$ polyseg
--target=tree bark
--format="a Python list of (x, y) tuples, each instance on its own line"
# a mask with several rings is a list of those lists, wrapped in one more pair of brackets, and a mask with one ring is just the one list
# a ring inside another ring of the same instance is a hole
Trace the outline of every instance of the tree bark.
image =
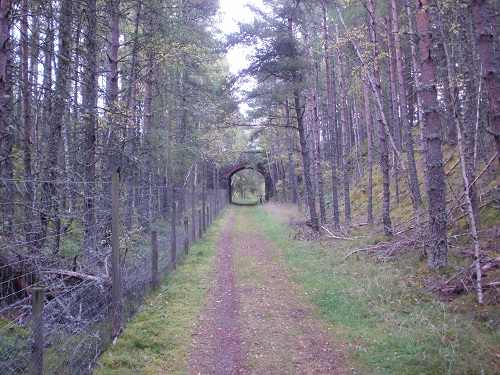
[(338, 181), (337, 176), (335, 144), (336, 140), (335, 94), (334, 83), (333, 70), (330, 52), (330, 38), (328, 29), (327, 16), (326, 0), (322, 0), (323, 28), (323, 40), (327, 90), (327, 123), (329, 134), (330, 157), (332, 165), (331, 171), (332, 173), (332, 195), (333, 217), (333, 223), (335, 228), (340, 228), (340, 217), (337, 185)]
[(498, 161), (500, 165), (500, 76), (499, 69), (500, 54), (498, 45), (495, 47), (495, 43), (498, 44), (497, 26), (494, 20), (496, 15), (493, 10), (488, 9), (487, 4), (485, 0), (472, 0), (472, 8), (477, 34), (477, 41), (479, 48), (479, 54), (481, 62), (481, 70), (483, 79), (488, 95), (489, 114), (491, 126), (490, 132), (494, 137), (496, 145)]
[(379, 68), (377, 62), (379, 57), (375, 18), (375, 9), (373, 0), (368, 0), (368, 10), (370, 18), (370, 22), (369, 26), (373, 45), (373, 59), (374, 63), (373, 70), (373, 75), (371, 81), (372, 89), (377, 99), (377, 108), (376, 112), (377, 116), (377, 120), (379, 127), (380, 151), (380, 160), (383, 183), (383, 192), (382, 215), (385, 236), (393, 237), (393, 231), (392, 222), (390, 216), (390, 182), (389, 173), (390, 167), (389, 162), (387, 141), (388, 129), (380, 99), (382, 90), (381, 88)]
[(72, 18), (72, 1), (68, 0), (63, 0), (61, 4), (59, 25), (58, 58), (53, 106), (50, 110), (50, 115), (48, 123), (46, 125), (47, 129), (45, 133), (46, 147), (44, 151), (45, 156), (42, 171), (41, 217), (41, 222), (42, 230), (40, 238), (40, 245), (45, 242), (45, 239), (51, 208), (54, 212), (53, 216), (55, 225), (55, 238), (54, 253), (58, 253), (59, 230), (60, 226), (59, 207), (60, 202), (57, 196), (57, 190), (55, 182), (60, 174), (58, 167), (58, 158), (60, 150), (63, 122), (67, 119), (65, 116), (68, 111), (67, 100), (69, 96), (69, 82), (71, 74), (70, 70), (71, 66), (71, 40)]
[(340, 118), (342, 138), (342, 163), (344, 196), (344, 213), (346, 221), (349, 224), (351, 220), (350, 184), (349, 179), (349, 171), (350, 171), (348, 159), (348, 135), (347, 112), (346, 106), (347, 94), (342, 62), (342, 52), (339, 37), (338, 27), (336, 24), (337, 61), (340, 86), (340, 108), (341, 116)]
[(395, 47), (397, 75), (398, 76), (399, 100), (401, 111), (401, 117), (403, 132), (404, 142), (406, 150), (410, 183), (410, 188), (412, 191), (412, 197), (414, 197), (414, 206), (418, 209), (422, 204), (415, 158), (413, 144), (413, 140), (411, 132), (411, 123), (408, 115), (409, 111), (408, 108), (406, 82), (404, 74), (403, 57), (401, 49), (401, 44), (399, 20), (397, 5), (397, 0), (391, 0), (392, 8), (392, 18), (393, 34)]
[[(302, 106), (300, 95), (300, 91), (298, 87), (300, 82), (300, 77), (298, 77), (297, 73), (293, 73), (292, 82), (296, 86), (293, 90), (294, 106), (297, 120), (297, 124), (303, 164), (303, 170), (305, 182), (305, 188), (311, 221), (311, 225), (314, 231), (319, 231), (319, 221), (317, 216), (313, 183), (313, 179), (311, 173), (311, 169), (310, 148), (309, 150), (304, 121), (304, 110)], [(291, 34), (293, 30), (293, 23), (291, 18), (288, 18), (288, 29)]]
[(31, 113), (32, 109), (31, 104), (31, 92), (29, 72), (29, 16), (30, 8), (28, 0), (23, 0), (22, 5), (21, 32), (21, 65), (20, 70), (21, 78), (20, 87), (22, 94), (21, 104), (22, 108), (23, 149), (23, 167), (24, 165), (23, 177), (25, 181), (25, 200), (24, 219), (25, 223), (24, 227), (25, 235), (25, 240), (29, 248), (32, 248), (33, 242), (33, 227), (32, 223), (34, 219), (32, 203), (34, 198), (33, 191), (31, 160)]
[[(394, 140), (395, 145), (400, 154), (402, 150), (401, 139), (401, 128), (399, 110), (398, 95), (396, 87), (396, 63), (392, 31), (391, 9), (388, 6), (387, 11), (387, 33), (388, 51), (387, 64), (388, 62), (387, 83), (387, 100), (389, 111), (389, 129)], [(394, 175), (395, 197), (396, 203), (400, 203), (399, 184), (399, 168), (395, 155), (392, 159), (392, 167)]]
[[(149, 137), (152, 130), (152, 113), (153, 109), (152, 105), (153, 97), (153, 71), (154, 57), (152, 51), (148, 49), (146, 54), (147, 66), (145, 81), (144, 108), (144, 129), (143, 152), (145, 156), (142, 174), (142, 184), (141, 191), (142, 193), (140, 211), (141, 209), (141, 226), (146, 233), (150, 233), (150, 227), (152, 215), (152, 193), (151, 189), (152, 173), (152, 158), (150, 141)], [(149, 19), (148, 29), (152, 34), (153, 28), (153, 20)]]
[(428, 232), (429, 254), (428, 263), (431, 268), (438, 268), (446, 266), (448, 261), (446, 199), (446, 184), (442, 156), (442, 129), (439, 115), (435, 72), (435, 68), (430, 25), (429, 0), (417, 0), (417, 27), (419, 38), (419, 52), (420, 56), (423, 110), (426, 131), (428, 182), (427, 190), (428, 202), (429, 228)]
[(85, 183), (84, 186), (84, 202), (83, 231), (84, 235), (83, 256), (86, 257), (97, 247), (95, 210), (96, 154), (97, 122), (97, 106), (98, 88), (97, 77), (98, 67), (96, 59), (98, 50), (97, 45), (97, 35), (95, 26), (97, 22), (97, 11), (96, 0), (87, 0), (86, 9), (86, 15), (85, 50), (86, 51), (83, 78), (82, 105), (82, 109), (84, 133), (84, 149), (83, 158)]
[(303, 117), (303, 110), (300, 98), (300, 94), (298, 89), (294, 89), (294, 97), (295, 109), (297, 120), (299, 136), (305, 181), (305, 188), (307, 196), (307, 200), (312, 227), (314, 231), (319, 231), (319, 223), (316, 210), (315, 197), (314, 195), (313, 184), (311, 173), (311, 163), (309, 149), (307, 142), (306, 133)]
[(134, 185), (137, 179), (136, 177), (140, 172), (138, 167), (138, 163), (134, 160), (134, 155), (136, 151), (139, 131), (138, 131), (137, 108), (137, 79), (139, 44), (139, 27), (141, 19), (141, 0), (137, 0), (134, 5), (134, 27), (129, 78), (128, 86), (127, 107), (130, 111), (129, 115), (128, 124), (126, 128), (126, 140), (127, 144), (126, 149), (128, 154), (127, 163), (127, 170), (125, 183), (127, 184), (126, 191), (127, 198), (125, 203), (126, 209), (125, 222), (125, 226), (128, 230), (132, 230), (132, 223), (134, 208), (137, 204), (134, 192)]
[(105, 168), (107, 173), (113, 173), (119, 166), (117, 145), (118, 146), (117, 132), (118, 118), (118, 95), (119, 91), (118, 82), (119, 77), (118, 62), (118, 54), (120, 42), (120, 0), (109, 0), (107, 2), (109, 21), (109, 36), (107, 50), (107, 56), (108, 60), (106, 78), (106, 112), (107, 130), (108, 134), (105, 142), (106, 150), (104, 157), (107, 165)]
[(6, 203), (2, 205), (2, 234), (5, 240), (10, 241), (14, 241), (14, 227), (15, 215), (13, 202), (14, 200), (14, 192), (12, 180), (14, 176), (14, 165), (12, 152), (15, 140), (14, 134), (13, 115), (12, 64), (12, 54), (10, 38), (11, 24), (11, 1), (3, 0), (0, 3), (0, 150), (0, 165), (1, 177), (5, 182), (2, 184), (4, 188), (1, 199)]
[(284, 107), (284, 115), (286, 130), (287, 151), (288, 157), (288, 174), (290, 182), (291, 188), (291, 199), (292, 203), (297, 204), (299, 211), (302, 209), (302, 203), (300, 197), (294, 159), (293, 154), (294, 147), (293, 146), (293, 141), (291, 131), (290, 117), (288, 103), (289, 102), (285, 102)]
[[(308, 94), (311, 105), (311, 128), (313, 135), (311, 138), (311, 145), (313, 145), (313, 159), (316, 163), (315, 169), (316, 175), (316, 182), (320, 213), (320, 224), (326, 224), (326, 209), (324, 195), (324, 184), (322, 166), (322, 161), (320, 137), (320, 132), (318, 114), (318, 110), (317, 95), (314, 81), (309, 77), (309, 81), (310, 89)], [(304, 44), (307, 51), (309, 62), (313, 67), (314, 65), (313, 58), (309, 49), (306, 31), (304, 34)]]
[[(416, 101), (417, 117), (420, 133), (421, 155), (421, 164), (424, 176), (424, 180), (426, 187), (428, 182), (427, 174), (428, 172), (425, 166), (427, 165), (426, 159), (427, 155), (427, 147), (424, 134), (425, 132), (425, 126), (424, 122), (422, 98), (420, 75), (420, 69), (417, 57), (418, 55), (415, 38), (411, 37), (410, 38), (412, 69), (413, 78), (416, 89)], [(409, 31), (410, 35), (416, 35), (413, 18), (413, 16), (410, 5), (405, 6), (407, 10)]]
[[(7, 75), (9, 56), (10, 25), (11, 21), (10, 19), (11, 5), (11, 0), (1, 0), (0, 3), (0, 76), (0, 110), (2, 115), (8, 99), (7, 96)], [(0, 141), (5, 134), (6, 129), (8, 125), (4, 116), (0, 116)], [(7, 155), (2, 155), (2, 159)]]
[(365, 120), (367, 131), (368, 164), (368, 174), (367, 197), (367, 222), (372, 225), (373, 221), (373, 159), (372, 126), (373, 128), (372, 120), (370, 104), (370, 100), (368, 83), (365, 81), (363, 84), (363, 91), (365, 114)]

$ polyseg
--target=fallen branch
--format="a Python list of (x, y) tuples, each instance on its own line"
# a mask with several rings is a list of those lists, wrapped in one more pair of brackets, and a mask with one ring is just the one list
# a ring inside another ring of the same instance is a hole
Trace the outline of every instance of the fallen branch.
[(379, 250), (379, 248), (374, 246), (370, 247), (368, 247), (355, 250), (352, 251), (343, 258), (342, 260), (344, 260), (351, 256), (351, 255), (355, 254), (359, 252), (370, 251), (374, 251)]
[[(476, 265), (475, 262), (456, 273), (447, 280), (436, 284), (430, 288), (433, 292), (437, 292), (442, 295), (449, 296), (453, 294), (457, 295), (463, 292), (469, 293), (472, 291), (477, 289), (477, 281), (474, 277), (475, 275), (474, 270)], [(487, 272), (500, 267), (500, 256), (489, 260), (482, 265), (481, 268), (482, 275), (485, 276)], [(500, 286), (500, 281), (494, 281), (482, 284), (482, 287), (492, 288)]]
[(326, 237), (331, 238), (343, 240), (348, 240), (352, 241), (358, 239), (358, 237), (353, 238), (349, 238), (345, 237), (336, 236), (329, 230), (324, 226), (321, 226), (321, 228), (328, 232), (329, 236)]
[(490, 283), (485, 283), (484, 282), (483, 287), (496, 287), (500, 286), (500, 282), (492, 282)]
[(97, 281), (101, 281), (98, 277), (90, 275), (62, 269), (57, 269), (53, 270), (43, 270), (42, 273), (49, 274), (54, 274), (63, 276), (67, 276), (75, 278), (82, 280)]

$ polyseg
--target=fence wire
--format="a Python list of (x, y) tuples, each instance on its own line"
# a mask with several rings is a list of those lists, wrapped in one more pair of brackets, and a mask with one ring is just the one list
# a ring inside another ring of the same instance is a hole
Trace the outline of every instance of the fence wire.
[[(13, 202), (0, 197), (0, 212), (3, 222), (0, 245), (0, 374), (90, 374), (100, 355), (113, 340), (113, 277), (111, 233), (112, 213), (111, 183), (93, 184), (94, 196), (85, 196), (85, 182), (1, 180), (0, 187)], [(120, 187), (119, 243), (122, 298), (122, 325), (134, 315), (153, 282), (153, 267), (152, 231), (157, 233), (158, 262), (157, 266), (159, 279), (175, 265), (184, 252), (186, 240), (191, 244), (227, 204), (227, 190), (207, 190), (204, 197), (201, 188), (176, 193), (166, 186), (124, 186)]]

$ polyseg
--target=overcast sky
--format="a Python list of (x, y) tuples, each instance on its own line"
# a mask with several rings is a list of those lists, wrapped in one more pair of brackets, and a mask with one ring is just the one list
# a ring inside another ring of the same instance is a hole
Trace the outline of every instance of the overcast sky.
[[(245, 6), (247, 3), (251, 3), (255, 5), (262, 6), (261, 0), (220, 0), (220, 16), (221, 22), (219, 26), (222, 31), (226, 34), (239, 31), (238, 22), (251, 22), (253, 18), (252, 12)], [(248, 63), (245, 57), (249, 54), (249, 50), (239, 46), (235, 46), (226, 54), (230, 67), (231, 73), (236, 74), (241, 70), (247, 67)], [(253, 84), (253, 80), (244, 82), (240, 81), (239, 83), (241, 90), (249, 90)], [(249, 107), (243, 102), (240, 106), (240, 111), (244, 113)]]
[[(238, 22), (251, 22), (253, 18), (252, 12), (245, 6), (248, 3), (260, 6), (262, 5), (260, 0), (220, 0), (220, 10), (221, 22), (219, 27), (225, 34), (239, 31)], [(247, 52), (241, 47), (235, 47), (228, 52), (227, 57), (231, 67), (231, 72), (235, 74), (247, 65), (246, 58)]]

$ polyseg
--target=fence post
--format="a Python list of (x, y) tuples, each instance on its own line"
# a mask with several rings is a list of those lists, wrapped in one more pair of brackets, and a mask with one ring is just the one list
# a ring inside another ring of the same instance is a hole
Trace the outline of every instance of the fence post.
[(191, 234), (192, 238), (191, 242), (194, 243), (196, 242), (196, 211), (194, 202), (194, 198), (192, 201), (191, 214), (192, 229), (191, 227), (192, 232)]
[(185, 254), (188, 254), (189, 242), (189, 237), (188, 232), (189, 230), (188, 225), (189, 223), (187, 215), (184, 219), (184, 230), (185, 234), (184, 239), (184, 250)]
[(171, 260), (172, 268), (176, 270), (177, 260), (177, 237), (176, 233), (177, 209), (177, 205), (174, 198), (172, 203), (171, 232)]
[(152, 284), (155, 288), (158, 284), (158, 241), (157, 232), (158, 231), (155, 230), (151, 231), (151, 238), (152, 260)]
[(202, 193), (202, 199), (203, 223), (203, 232), (204, 234), (207, 228), (206, 215), (205, 217), (206, 207), (206, 190), (205, 171), (205, 167), (203, 170)]
[(117, 337), (121, 331), (122, 323), (122, 285), (120, 265), (119, 231), (119, 173), (113, 173), (112, 176), (112, 253), (112, 292), (113, 314), (113, 328), (112, 332), (113, 338)]
[(205, 230), (208, 229), (209, 225), (210, 225), (209, 220), (209, 207), (207, 204), (206, 211), (206, 221), (207, 225)]
[(43, 323), (44, 295), (44, 288), (35, 287), (37, 288), (32, 288), (32, 309), (31, 332), (31, 352), (30, 371), (30, 375), (43, 375), (44, 371), (44, 346)]
[(201, 209), (198, 209), (199, 227), (198, 225), (199, 229), (199, 236), (198, 236), (201, 240), (202, 234), (202, 214)]

